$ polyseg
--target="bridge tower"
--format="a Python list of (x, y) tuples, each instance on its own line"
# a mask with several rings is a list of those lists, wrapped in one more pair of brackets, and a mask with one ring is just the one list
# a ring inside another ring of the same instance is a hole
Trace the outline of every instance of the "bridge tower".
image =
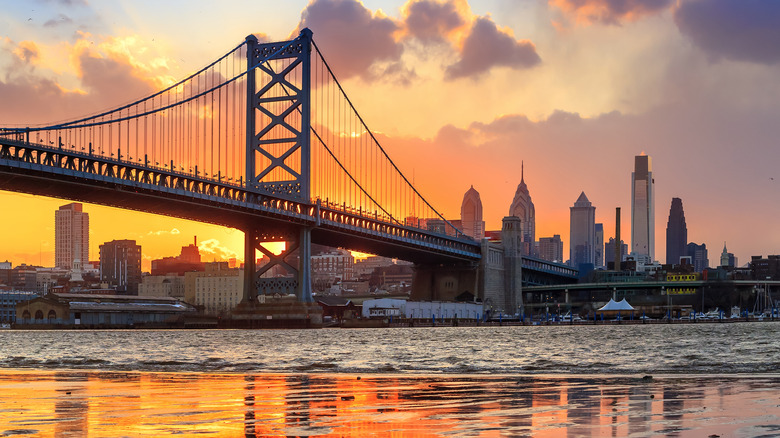
[[(246, 189), (253, 192), (273, 195), (307, 205), (311, 204), (310, 152), (311, 68), (312, 31), (304, 28), (294, 41), (261, 44), (254, 35), (247, 36), (246, 125)], [(311, 226), (281, 222), (278, 227), (261, 229), (251, 222), (245, 225), (245, 261), (243, 303), (255, 303), (259, 294), (294, 292), (299, 302), (309, 303), (313, 302), (311, 284)], [(290, 279), (262, 278), (262, 274), (278, 266), (294, 276)], [(286, 241), (286, 248), (281, 254), (275, 255), (263, 247), (261, 243)], [(271, 259), (260, 271), (256, 271), (256, 249)], [(296, 250), (298, 257), (297, 263), (290, 260)], [(276, 63), (262, 62), (270, 58)]]
[(521, 218), (514, 216), (503, 217), (502, 224), (501, 239), (504, 250), (504, 299), (502, 304), (504, 311), (510, 314), (519, 313), (523, 313), (522, 286), (522, 259), (523, 251), (522, 232), (523, 230)]

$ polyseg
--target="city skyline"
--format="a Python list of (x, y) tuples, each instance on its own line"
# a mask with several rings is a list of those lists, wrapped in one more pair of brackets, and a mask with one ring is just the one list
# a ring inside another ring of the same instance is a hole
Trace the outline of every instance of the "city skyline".
[[(717, 247), (725, 240), (739, 260), (779, 251), (780, 234), (766, 227), (780, 212), (773, 164), (780, 155), (773, 143), (780, 129), (775, 122), (780, 111), (780, 84), (776, 84), (780, 55), (778, 29), (761, 27), (767, 17), (780, 17), (778, 6), (747, 3), (734, 10), (732, 2), (661, 1), (648, 8), (636, 3), (620, 10), (602, 1), (515, 2), (511, 1), (458, 2), (327, 1), (261, 2), (249, 7), (228, 2), (217, 10), (197, 1), (179, 13), (188, 26), (210, 28), (214, 22), (230, 23), (231, 32), (188, 32), (164, 19), (174, 6), (147, 2), (104, 2), (98, 7), (82, 2), (10, 5), (0, 21), (5, 29), (0, 60), (0, 97), (15, 104), (0, 109), (0, 124), (41, 123), (72, 118), (143, 96), (206, 64), (252, 33), (264, 33), (270, 41), (283, 39), (308, 25), (361, 113), (399, 166), (446, 217), (457, 217), (463, 192), (472, 184), (481, 194), (487, 230), (497, 230), (519, 181), (518, 164), (527, 161), (536, 212), (536, 236), (559, 235), (568, 242), (568, 205), (583, 190), (601, 212), (630, 207), (630, 191), (624, 186), (633, 156), (643, 149), (656, 160), (656, 197), (661, 206), (674, 197), (685, 199), (690, 241)], [(242, 255), (243, 234), (237, 230), (85, 204), (91, 216), (90, 258), (95, 260), (97, 244), (117, 239), (136, 239), (151, 259), (168, 255), (184, 241), (177, 234), (204, 236), (215, 254)], [(0, 219), (3, 243), (0, 260), (54, 265), (54, 243), (50, 212), (67, 201), (0, 192), (0, 203), (17, 211)], [(739, 30), (743, 24), (768, 30), (760, 41)], [(597, 213), (596, 221), (613, 231), (611, 214)], [(728, 44), (715, 44), (719, 34), (743, 34)], [(716, 196), (732, 202), (727, 215), (715, 200)], [(665, 221), (656, 217), (655, 235), (663, 235)], [(657, 239), (655, 254), (665, 253), (665, 242)], [(237, 6), (246, 12), (234, 17), (225, 14)], [(498, 52), (481, 52), (478, 47), (494, 47)], [(359, 51), (347, 42), (362, 41)]]

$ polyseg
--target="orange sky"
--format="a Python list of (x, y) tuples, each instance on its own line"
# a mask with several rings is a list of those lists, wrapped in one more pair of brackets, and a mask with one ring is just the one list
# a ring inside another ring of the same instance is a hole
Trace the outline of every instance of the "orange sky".
[[(729, 0), (640, 1), (621, 4), (604, 0), (490, 1), (441, 0), (375, 1), (332, 0), (273, 2), (189, 2), (186, 11), (168, 3), (118, 0), (96, 4), (80, 1), (36, 3), (19, 2), (9, 6), (0, 21), (0, 126), (43, 123), (69, 119), (132, 101), (209, 63), (254, 32), (279, 41), (307, 25), (358, 110), (385, 147), (427, 198), (449, 218), (458, 218), (463, 194), (472, 184), (481, 194), (488, 229), (498, 229), (519, 181), (520, 160), (525, 161), (525, 179), (535, 204), (537, 237), (561, 234), (568, 255), (569, 208), (583, 190), (596, 208), (596, 222), (603, 222), (606, 236), (614, 234), (614, 207), (623, 207), (623, 236), (630, 236), (630, 178), (634, 156), (645, 150), (653, 159), (656, 193), (656, 258), (664, 262), (666, 220), (672, 197), (682, 197), (690, 241), (707, 243), (713, 265), (725, 241), (743, 265), (752, 255), (780, 253), (780, 233), (772, 225), (780, 213), (780, 176), (777, 172), (780, 104), (780, 37), (777, 25), (780, 9), (773, 4), (749, 3), (736, 9)], [(91, 222), (90, 255), (95, 260), (99, 243), (115, 239), (136, 239), (142, 246), (145, 260), (174, 255), (197, 234), (206, 260), (243, 254), (241, 231), (87, 204)], [(0, 192), (0, 261), (52, 265), (54, 209), (68, 201)]]

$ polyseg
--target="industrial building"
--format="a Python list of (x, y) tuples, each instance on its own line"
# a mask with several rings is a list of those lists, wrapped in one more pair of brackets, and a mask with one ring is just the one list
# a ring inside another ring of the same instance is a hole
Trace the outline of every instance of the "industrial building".
[(184, 327), (185, 317), (195, 313), (195, 307), (175, 298), (165, 297), (142, 297), (122, 295), (66, 294), (51, 294), (16, 304), (16, 321), (15, 328), (170, 328)]

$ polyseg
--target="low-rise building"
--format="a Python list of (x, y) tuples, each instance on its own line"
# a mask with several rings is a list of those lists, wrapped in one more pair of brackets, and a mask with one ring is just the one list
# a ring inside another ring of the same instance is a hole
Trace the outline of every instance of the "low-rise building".
[(235, 269), (230, 270), (228, 262), (209, 262), (204, 264), (204, 270), (202, 271), (185, 272), (184, 277), (184, 300), (189, 303), (196, 303), (197, 279), (204, 277), (224, 275), (229, 272), (236, 271)]
[(205, 314), (227, 314), (237, 306), (241, 301), (243, 297), (243, 286), (244, 282), (242, 270), (234, 269), (219, 275), (200, 277), (196, 279), (196, 292), (195, 305), (203, 307)]
[(16, 328), (136, 328), (141, 327), (154, 328), (183, 327), (185, 316), (196, 312), (194, 307), (175, 298), (161, 297), (142, 297), (123, 295), (62, 294), (47, 294), (45, 296), (18, 303), (16, 307)]
[(33, 292), (17, 291), (0, 291), (0, 323), (5, 324), (12, 324), (16, 322), (16, 306), (20, 303), (25, 302), (38, 297), (38, 294)]

